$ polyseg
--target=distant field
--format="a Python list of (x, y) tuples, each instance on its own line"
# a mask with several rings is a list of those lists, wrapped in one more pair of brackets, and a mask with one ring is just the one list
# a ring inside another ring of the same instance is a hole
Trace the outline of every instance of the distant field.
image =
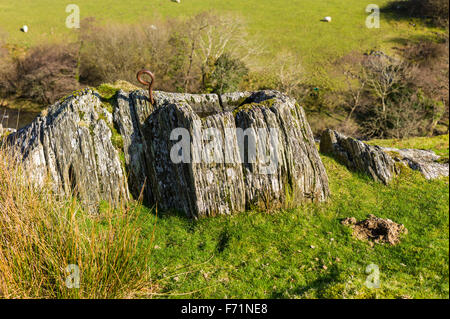
[[(170, 16), (190, 16), (195, 13), (211, 9), (221, 12), (230, 12), (241, 15), (248, 24), (248, 30), (251, 36), (261, 41), (267, 50), (261, 61), (263, 65), (270, 57), (281, 49), (290, 49), (298, 54), (308, 70), (316, 70), (333, 60), (354, 50), (363, 51), (375, 48), (387, 50), (406, 39), (427, 34), (432, 30), (419, 26), (413, 27), (406, 21), (397, 21), (382, 14), (381, 29), (369, 29), (365, 27), (366, 5), (375, 1), (359, 0), (280, 0), (276, 1), (264, 0), (208, 0), (182, 0), (180, 4), (167, 0), (130, 0), (126, 1), (110, 0), (79, 0), (70, 2), (55, 0), (0, 0), (0, 29), (7, 32), (11, 43), (29, 46), (43, 39), (65, 40), (75, 38), (76, 31), (65, 28), (65, 20), (68, 15), (65, 11), (66, 4), (75, 3), (80, 7), (81, 18), (93, 16), (104, 22), (111, 22), (129, 23), (147, 21), (151, 23), (152, 19)], [(29, 26), (29, 33), (25, 34), (18, 29), (24, 24)], [(325, 16), (332, 16), (332, 23), (326, 23), (319, 21)], [(381, 7), (390, 1), (383, 0), (375, 2)]]

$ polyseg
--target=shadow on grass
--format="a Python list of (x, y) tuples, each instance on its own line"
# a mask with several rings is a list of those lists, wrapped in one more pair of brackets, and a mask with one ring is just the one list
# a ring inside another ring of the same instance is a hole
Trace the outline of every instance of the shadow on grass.
[(445, 13), (442, 13), (442, 10), (438, 9), (436, 10), (441, 10), (436, 14), (426, 13), (424, 10), (424, 5), (420, 1), (412, 0), (403, 0), (399, 1), (393, 1), (380, 8), (380, 12), (386, 20), (393, 20), (397, 21), (401, 20), (405, 21), (410, 21), (410, 25), (415, 27), (417, 22), (427, 26), (432, 27), (448, 28), (448, 13), (445, 18)]
[[(402, 37), (394, 37), (389, 39), (389, 42), (396, 44), (402, 47), (404, 47), (411, 44), (430, 43), (444, 43), (448, 40), (442, 35), (434, 32), (426, 35), (418, 35), (410, 36), (406, 38)], [(394, 47), (394, 49), (400, 50), (402, 48)]]
[[(330, 287), (340, 282), (340, 272), (337, 266), (333, 265), (328, 271), (327, 273), (321, 276), (304, 286), (300, 286), (295, 289), (291, 293), (298, 296), (302, 296), (303, 295), (312, 289), (317, 289), (317, 298), (331, 298), (324, 292), (328, 286)], [(273, 299), (286, 298), (283, 291), (277, 291), (272, 294), (270, 298)]]

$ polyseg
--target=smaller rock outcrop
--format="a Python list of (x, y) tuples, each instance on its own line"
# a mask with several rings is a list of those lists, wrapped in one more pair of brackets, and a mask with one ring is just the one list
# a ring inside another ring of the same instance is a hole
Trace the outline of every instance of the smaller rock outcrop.
[(402, 149), (382, 147), (381, 149), (392, 157), (394, 161), (399, 162), (409, 167), (414, 170), (420, 171), (426, 179), (433, 179), (438, 178), (442, 176), (449, 176), (449, 162), (441, 157), (437, 155), (432, 151), (427, 150), (411, 149)]
[(322, 134), (320, 142), (320, 152), (324, 154), (328, 154), (335, 157), (350, 169), (366, 173), (375, 180), (388, 184), (397, 173), (394, 160), (378, 146), (371, 146), (351, 137), (347, 137), (333, 130), (327, 129)]
[(400, 171), (398, 163), (422, 173), (426, 179), (434, 179), (443, 176), (449, 176), (449, 165), (448, 160), (444, 160), (432, 151), (415, 149), (401, 149), (375, 146), (369, 145), (363, 142), (353, 138), (345, 136), (333, 130), (328, 129), (323, 132), (320, 142), (320, 152), (331, 155), (345, 165), (350, 169), (366, 173), (375, 180), (388, 184)]

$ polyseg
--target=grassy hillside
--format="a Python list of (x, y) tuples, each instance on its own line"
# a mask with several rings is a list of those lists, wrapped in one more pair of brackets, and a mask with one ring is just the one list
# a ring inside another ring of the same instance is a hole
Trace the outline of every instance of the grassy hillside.
[[(368, 29), (365, 25), (367, 14), (364, 9), (371, 1), (357, 0), (340, 1), (336, 0), (317, 1), (313, 0), (282, 0), (275, 2), (267, 0), (249, 0), (245, 1), (235, 0), (224, 1), (220, 0), (184, 0), (179, 4), (166, 0), (132, 0), (126, 1), (104, 0), (91, 1), (87, 0), (80, 0), (76, 2), (80, 6), (81, 18), (92, 16), (103, 22), (114, 22), (129, 23), (147, 21), (151, 24), (152, 19), (164, 17), (189, 16), (195, 13), (210, 9), (222, 12), (229, 12), (243, 17), (247, 23), (249, 33), (263, 44), (266, 50), (263, 61), (277, 53), (280, 48), (292, 50), (300, 56), (307, 69), (316, 71), (329, 60), (333, 60), (354, 50), (359, 52), (377, 48), (388, 49), (409, 38), (425, 36), (434, 30), (417, 25), (413, 27), (407, 21), (397, 20), (387, 13), (381, 15), (381, 29)], [(75, 38), (76, 31), (65, 28), (65, 21), (68, 14), (64, 11), (67, 3), (56, 0), (22, 0), (18, 1), (0, 0), (0, 28), (9, 33), (9, 42), (29, 46), (43, 39), (65, 40)], [(24, 23), (31, 29), (26, 35), (18, 30)], [(319, 21), (326, 15), (333, 17), (331, 24)], [(376, 3), (381, 7), (390, 1), (383, 0)]]
[[(82, 211), (76, 201), (56, 199), (47, 188), (33, 191), (29, 184), (22, 182), (20, 170), (11, 168), (0, 149), (0, 207), (6, 209), (0, 217), (2, 233), (0, 244), (0, 259), (0, 296), (16, 297), (113, 298), (117, 297), (186, 298), (449, 298), (449, 178), (427, 181), (417, 172), (407, 169), (388, 186), (376, 183), (366, 176), (350, 171), (330, 157), (321, 156), (329, 177), (332, 194), (331, 202), (319, 205), (304, 205), (293, 210), (271, 212), (255, 211), (194, 221), (183, 216), (160, 212), (157, 217), (152, 209), (141, 206), (122, 212), (112, 212), (105, 203), (101, 204), (99, 215), (93, 218)], [(396, 246), (374, 244), (353, 239), (350, 229), (340, 224), (340, 219), (347, 217), (366, 218), (369, 213), (404, 224), (409, 231)], [(435, 149), (445, 156), (449, 155), (449, 141), (447, 136), (403, 141), (403, 145)], [(80, 289), (67, 289), (64, 284), (66, 264), (80, 264)], [(380, 288), (367, 288), (365, 282), (368, 275), (364, 270), (371, 263), (378, 265), (380, 272)], [(380, 141), (381, 145), (402, 146), (396, 141)]]
[[(165, 216), (158, 219), (156, 230), (156, 238), (151, 260), (153, 277), (162, 297), (190, 296), (204, 298), (449, 298), (449, 292), (449, 200), (448, 178), (428, 182), (418, 173), (409, 170), (388, 187), (374, 182), (367, 177), (351, 172), (331, 158), (322, 156), (330, 181), (330, 185), (333, 196), (330, 203), (319, 206), (306, 205), (293, 210), (273, 213), (261, 212), (248, 212), (229, 217), (220, 217), (193, 222), (181, 216)], [(358, 241), (352, 238), (350, 230), (340, 224), (340, 219), (352, 216), (362, 220), (369, 214), (391, 219), (406, 226), (409, 232), (398, 246), (378, 245), (372, 247), (366, 242)], [(369, 289), (364, 285), (367, 275), (364, 270), (371, 263), (379, 265), (381, 288)], [(423, 148), (435, 148), (448, 156), (448, 136), (425, 139)], [(145, 235), (150, 236), (155, 221), (153, 215), (144, 211), (141, 216)], [(381, 144), (394, 146), (398, 144), (387, 141)]]

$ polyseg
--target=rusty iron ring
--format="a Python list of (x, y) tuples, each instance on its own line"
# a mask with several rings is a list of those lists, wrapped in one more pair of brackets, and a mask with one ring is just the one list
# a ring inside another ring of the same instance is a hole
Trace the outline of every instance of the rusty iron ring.
[[(154, 104), (153, 92), (152, 88), (154, 83), (154, 75), (151, 71), (147, 70), (142, 70), (137, 73), (137, 81), (144, 85), (147, 85), (149, 90), (149, 97), (151, 104)], [(144, 80), (141, 78), (143, 74), (145, 74), (149, 75), (152, 81), (150, 82), (148, 82)]]

